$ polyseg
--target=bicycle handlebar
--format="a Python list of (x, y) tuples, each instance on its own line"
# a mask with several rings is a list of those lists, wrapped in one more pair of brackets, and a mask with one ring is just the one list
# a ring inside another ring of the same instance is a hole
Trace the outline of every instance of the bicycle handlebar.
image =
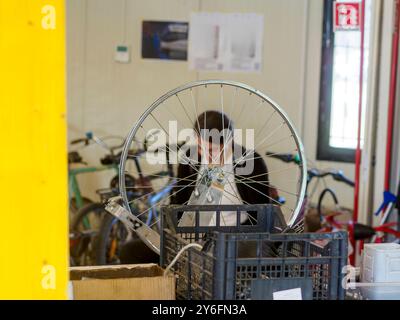
[(73, 145), (84, 142), (86, 146), (87, 145), (89, 144), (89, 139), (85, 138), (80, 138), (78, 139), (73, 140), (69, 143), (72, 145)]
[(184, 143), (179, 143), (175, 145), (171, 145), (167, 144), (165, 146), (161, 146), (155, 149), (156, 150), (141, 149), (143, 148), (135, 149), (131, 149), (128, 153), (129, 156), (134, 157), (139, 157), (148, 152), (148, 153), (152, 153), (156, 154), (160, 152), (168, 152), (168, 153), (172, 150), (180, 151), (178, 150), (186, 143), (182, 142)]
[[(91, 132), (86, 132), (86, 137), (84, 138), (79, 138), (71, 141), (71, 145), (79, 144), (80, 143), (84, 143), (85, 146), (87, 146), (91, 143), (89, 142), (92, 141), (105, 149), (109, 151), (110, 151), (112, 155), (115, 150), (120, 149), (124, 146), (125, 139), (121, 137), (117, 136), (108, 136), (101, 138), (100, 138), (96, 136)], [(115, 146), (110, 146), (108, 145), (103, 141), (107, 139), (118, 139), (122, 140), (122, 143)]]
[(332, 174), (332, 177), (337, 181), (342, 182), (352, 187), (356, 186), (355, 185), (354, 181), (344, 176), (343, 172), (339, 170), (339, 171), (335, 172), (337, 173)]
[(311, 181), (314, 177), (318, 178), (322, 178), (327, 176), (331, 176), (335, 181), (341, 182), (346, 184), (349, 186), (354, 187), (354, 182), (348, 178), (344, 176), (344, 175), (343, 171), (339, 170), (335, 170), (319, 171), (320, 170), (313, 168), (315, 169), (309, 169), (308, 172), (308, 181)]
[[(328, 176), (332, 176), (333, 179), (339, 182), (341, 182), (353, 187), (355, 186), (355, 183), (344, 175), (343, 171), (339, 170), (334, 170), (320, 171), (314, 168), (308, 170), (308, 183), (314, 178), (322, 178)], [(278, 159), (286, 163), (293, 163), (300, 164), (300, 159), (298, 154), (283, 153), (279, 154), (278, 153), (266, 152), (266, 155), (273, 158)]]
[(300, 159), (298, 154), (293, 155), (293, 154), (288, 153), (284, 153), (278, 154), (279, 153), (266, 152), (266, 155), (270, 157), (275, 158), (287, 163), (295, 163), (300, 164)]

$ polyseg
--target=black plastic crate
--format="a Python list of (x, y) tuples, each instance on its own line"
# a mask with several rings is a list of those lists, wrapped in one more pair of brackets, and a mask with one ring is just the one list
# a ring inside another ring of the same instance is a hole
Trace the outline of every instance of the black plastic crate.
[[(273, 205), (169, 205), (161, 208), (161, 224), (163, 228), (167, 228), (177, 233), (183, 238), (191, 242), (201, 240), (204, 235), (216, 231), (226, 232), (230, 233), (237, 232), (272, 232), (270, 233), (280, 232), (286, 227), (286, 223), (280, 208)], [(212, 226), (200, 225), (200, 216), (203, 212), (215, 212), (215, 224)], [(194, 213), (195, 217), (194, 222), (192, 226), (178, 226), (179, 219), (184, 212), (189, 212)], [(223, 216), (224, 212), (236, 212), (236, 226), (225, 226)], [(250, 217), (246, 224), (240, 224), (240, 214), (246, 212)]]
[[(319, 234), (272, 234), (274, 223), (273, 206), (236, 206), (239, 212), (253, 210), (258, 212), (257, 224), (252, 226), (238, 225), (234, 227), (210, 226), (178, 227), (176, 218), (177, 210), (190, 211), (194, 209), (186, 206), (178, 208), (174, 206), (163, 211), (163, 229), (161, 247), (161, 263), (165, 267), (172, 261), (182, 247), (192, 242), (197, 242), (203, 245), (203, 251), (191, 248), (184, 252), (172, 269), (178, 275), (177, 284), (177, 299), (273, 299), (273, 292), (301, 287), (303, 299), (331, 300), (344, 298), (344, 290), (341, 285), (343, 277), (341, 271), (347, 260), (347, 232)], [(201, 211), (215, 211), (214, 205), (197, 208)], [(232, 211), (232, 206), (219, 206), (219, 212)]]

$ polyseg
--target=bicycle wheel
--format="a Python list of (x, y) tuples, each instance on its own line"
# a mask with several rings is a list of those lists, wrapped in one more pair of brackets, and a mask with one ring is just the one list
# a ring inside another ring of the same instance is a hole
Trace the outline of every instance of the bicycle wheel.
[[(188, 156), (194, 149), (201, 153), (207, 151), (196, 146), (196, 142), (206, 137), (203, 129), (210, 127), (208, 115), (216, 113), (220, 114), (224, 129), (229, 129), (223, 133), (219, 151), (224, 157), (226, 164), (225, 153), (231, 152), (232, 163), (230, 168), (234, 171), (229, 172), (223, 168), (212, 169), (213, 179), (221, 173), (225, 180), (221, 197), (230, 199), (234, 203), (254, 204), (262, 202), (280, 206), (289, 227), (297, 224), (305, 192), (307, 173), (303, 146), (294, 127), (285, 112), (272, 100), (261, 92), (246, 85), (237, 82), (217, 80), (207, 80), (194, 82), (169, 91), (154, 102), (143, 114), (132, 128), (125, 142), (120, 165), (120, 177), (130, 173), (126, 164), (132, 157), (130, 151), (134, 144), (141, 143), (148, 152), (144, 157), (143, 174), (147, 177), (155, 177), (160, 165), (167, 164), (171, 166), (175, 175), (173, 192), (153, 200), (145, 209), (132, 213), (138, 216), (154, 215), (161, 203), (165, 204), (185, 193), (189, 189), (198, 185), (199, 177), (203, 177), (200, 160)], [(290, 153), (297, 154), (299, 158), (298, 163), (283, 164), (270, 156), (277, 153)], [(138, 198), (130, 201), (128, 195), (129, 189), (123, 177), (120, 181), (120, 191), (126, 208), (131, 211), (131, 204), (139, 202)], [(161, 182), (153, 183), (145, 197), (150, 198), (161, 193), (167, 182), (160, 177)], [(273, 188), (285, 197), (286, 201), (283, 205), (270, 192)], [(190, 176), (180, 177), (180, 169), (184, 164), (193, 172)], [(237, 174), (238, 169), (243, 166), (252, 171), (247, 174)], [(234, 175), (235, 186), (232, 186), (227, 177)], [(254, 174), (263, 165), (266, 169), (261, 174)], [(188, 148), (183, 148), (180, 141), (185, 141)], [(253, 163), (253, 168), (247, 168), (247, 163)], [(233, 153), (229, 150), (240, 150), (239, 154)], [(179, 204), (189, 203), (187, 198)], [(179, 146), (172, 150), (173, 145)]]
[(319, 217), (320, 221), (324, 220), (323, 219), (323, 202), (327, 194), (329, 194), (333, 200), (334, 208), (335, 206), (334, 210), (339, 210), (339, 201), (338, 201), (336, 193), (331, 189), (329, 188), (325, 188), (321, 193), (319, 197), (317, 206), (317, 210)]
[[(69, 204), (69, 222), (72, 226), (73, 221), (76, 219), (77, 212), (78, 212), (80, 208), (78, 208), (75, 197), (74, 197), (70, 199)], [(93, 203), (93, 201), (85, 197), (83, 197), (83, 204), (82, 208), (89, 204)]]
[(98, 236), (96, 240), (96, 264), (99, 265), (117, 264), (121, 264), (121, 260), (120, 256), (124, 245), (131, 239), (134, 237), (136, 238), (117, 218), (110, 214), (105, 214), (102, 221)]
[(74, 260), (74, 265), (93, 265), (95, 260), (95, 244), (97, 235), (100, 229), (101, 221), (106, 212), (102, 203), (91, 203), (82, 208), (78, 211), (71, 224), (70, 231), (70, 255)]
[[(79, 209), (76, 203), (76, 200), (74, 196), (72, 199), (71, 197), (69, 208), (72, 215), (75, 215), (78, 211)], [(83, 202), (83, 207), (92, 203), (94, 202), (88, 198), (84, 197), (82, 198)]]

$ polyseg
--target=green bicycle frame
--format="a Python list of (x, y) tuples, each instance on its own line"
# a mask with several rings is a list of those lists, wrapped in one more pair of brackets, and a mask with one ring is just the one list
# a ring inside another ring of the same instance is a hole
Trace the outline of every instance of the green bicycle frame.
[(76, 203), (78, 209), (82, 208), (84, 204), (83, 198), (80, 190), (78, 181), (77, 176), (81, 174), (97, 172), (109, 170), (114, 169), (118, 175), (118, 164), (113, 164), (111, 165), (100, 166), (94, 167), (82, 167), (78, 168), (70, 169), (68, 174), (69, 178), (69, 198), (70, 202), (74, 196)]

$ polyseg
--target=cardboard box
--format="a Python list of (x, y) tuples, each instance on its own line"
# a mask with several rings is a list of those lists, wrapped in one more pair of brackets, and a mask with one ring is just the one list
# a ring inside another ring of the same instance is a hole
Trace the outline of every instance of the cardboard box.
[(141, 264), (139, 265), (94, 266), (80, 267), (74, 267), (70, 268), (70, 278), (72, 286), (72, 299), (77, 300), (175, 300), (175, 279), (173, 275), (163, 276), (164, 270), (155, 264)]

